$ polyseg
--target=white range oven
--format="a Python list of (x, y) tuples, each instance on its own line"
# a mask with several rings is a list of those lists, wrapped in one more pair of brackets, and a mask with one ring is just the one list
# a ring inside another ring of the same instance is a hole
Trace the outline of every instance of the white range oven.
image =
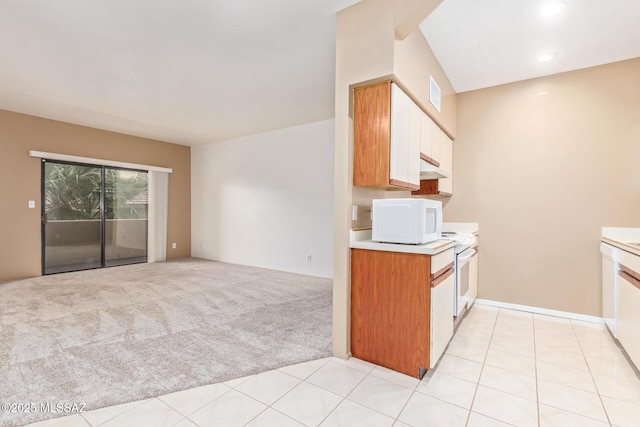
[(477, 246), (477, 239), (473, 238), (473, 241), (470, 241), (467, 234), (467, 239), (456, 240), (457, 232), (450, 231), (442, 233), (444, 238), (452, 239), (455, 243), (455, 258), (454, 263), (455, 275), (455, 279), (454, 316), (457, 317), (462, 314), (464, 310), (470, 308), (474, 301), (477, 295), (477, 275), (478, 269)]

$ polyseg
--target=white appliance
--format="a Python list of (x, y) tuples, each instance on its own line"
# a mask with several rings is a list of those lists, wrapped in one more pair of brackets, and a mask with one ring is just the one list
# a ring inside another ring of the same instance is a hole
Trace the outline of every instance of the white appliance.
[(372, 205), (372, 240), (387, 243), (421, 244), (440, 239), (442, 228), (442, 203), (436, 200), (417, 198), (401, 198), (397, 199), (374, 199)]
[[(455, 231), (444, 231), (442, 234), (443, 239), (449, 239), (455, 242), (454, 248), (455, 252), (454, 264), (455, 274), (455, 290), (453, 304), (453, 309), (454, 317), (460, 316), (465, 308), (469, 309), (476, 299), (477, 293), (478, 262), (477, 247), (477, 237), (471, 232), (459, 233)], [(452, 226), (445, 227), (450, 230)]]
[(605, 243), (601, 243), (600, 249), (602, 256), (602, 287), (603, 317), (607, 326), (610, 330), (614, 337), (618, 338), (617, 333), (618, 301), (618, 277), (620, 250), (613, 246)]

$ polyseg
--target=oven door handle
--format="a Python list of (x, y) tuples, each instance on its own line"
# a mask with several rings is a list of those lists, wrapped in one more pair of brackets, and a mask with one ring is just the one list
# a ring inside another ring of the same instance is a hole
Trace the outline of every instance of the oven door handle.
[(467, 249), (459, 255), (458, 256), (457, 260), (460, 265), (464, 264), (465, 263), (470, 259), (478, 253), (475, 249)]

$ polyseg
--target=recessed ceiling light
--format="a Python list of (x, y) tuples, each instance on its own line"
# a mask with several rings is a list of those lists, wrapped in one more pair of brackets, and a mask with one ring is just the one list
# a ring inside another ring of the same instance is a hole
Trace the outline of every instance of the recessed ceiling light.
[(553, 53), (546, 53), (541, 55), (537, 58), (537, 62), (542, 63), (548, 62), (555, 58), (557, 54)]
[(539, 12), (542, 17), (551, 17), (559, 14), (564, 11), (567, 6), (567, 3), (563, 1), (555, 1), (547, 3), (541, 8)]

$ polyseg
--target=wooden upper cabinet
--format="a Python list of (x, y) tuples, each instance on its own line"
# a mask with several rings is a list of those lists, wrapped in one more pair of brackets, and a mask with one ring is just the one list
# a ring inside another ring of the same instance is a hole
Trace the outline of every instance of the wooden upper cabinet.
[(390, 81), (386, 81), (376, 84), (354, 89), (354, 172), (353, 185), (392, 189), (417, 190), (420, 186), (419, 168), (420, 150), (420, 110), (404, 92)]
[(374, 85), (354, 89), (354, 171), (353, 182), (354, 186), (386, 186), (389, 182), (390, 158), (391, 99), (391, 82), (387, 81)]

